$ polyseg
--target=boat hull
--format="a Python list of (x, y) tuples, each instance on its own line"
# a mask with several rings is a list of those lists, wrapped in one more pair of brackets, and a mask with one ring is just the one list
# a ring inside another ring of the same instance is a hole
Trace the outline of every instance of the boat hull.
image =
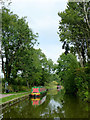
[(29, 95), (31, 98), (35, 98), (42, 97), (46, 95), (46, 91), (42, 93), (32, 93)]
[(31, 92), (29, 96), (33, 98), (41, 97), (45, 95), (46, 95), (47, 90), (45, 88), (41, 87), (32, 87)]

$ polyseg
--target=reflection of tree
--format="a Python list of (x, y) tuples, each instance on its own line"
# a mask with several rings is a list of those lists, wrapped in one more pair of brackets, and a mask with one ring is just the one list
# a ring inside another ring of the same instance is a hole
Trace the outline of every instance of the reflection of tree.
[(64, 90), (60, 90), (59, 92), (58, 90), (58, 94), (54, 96), (54, 100), (60, 102), (62, 105), (64, 102)]
[(84, 109), (87, 104), (88, 103), (84, 104), (83, 104), (80, 102), (78, 97), (71, 95), (65, 95), (64, 98), (65, 103), (63, 104), (63, 108), (65, 111), (65, 118), (87, 118), (88, 117), (88, 113), (87, 115), (85, 111), (83, 111), (83, 107)]
[(8, 113), (4, 114), (4, 118), (11, 118), (9, 117), (14, 118), (40, 118), (40, 114), (43, 109), (44, 111), (45, 106), (47, 106), (48, 102), (47, 104), (48, 100), (46, 103), (46, 100), (43, 104), (42, 102), (42, 105), (34, 107), (33, 105), (32, 107), (31, 100), (28, 100), (28, 99), (24, 101), (17, 104), (18, 105), (11, 106), (8, 110), (7, 108), (7, 112)]
[[(40, 113), (44, 108), (44, 104), (45, 102), (41, 104), (43, 105), (36, 106), (32, 106), (31, 101), (30, 99), (29, 104), (27, 104), (27, 107), (26, 105), (23, 111), (22, 111), (25, 119), (26, 118), (40, 118)], [(25, 115), (26, 113), (26, 117)]]
[(57, 89), (51, 89), (53, 90), (49, 90), (47, 94), (54, 95), (56, 95), (58, 93)]
[[(63, 97), (64, 93), (63, 95), (63, 91), (56, 92), (59, 94), (54, 95), (50, 95), (50, 93), (47, 97), (48, 104), (46, 105), (44, 110), (42, 111), (41, 116), (44, 118), (52, 118), (57, 117), (64, 118), (64, 114), (63, 105), (64, 102)], [(53, 92), (51, 90), (48, 92)], [(62, 94), (61, 95), (61, 93), (62, 93)]]
[(85, 110), (84, 107), (87, 106), (87, 103), (85, 104), (80, 103), (79, 99), (76, 96), (64, 95), (64, 91), (63, 90), (59, 92), (58, 93), (58, 94), (52, 96), (48, 95), (47, 94), (46, 101), (42, 104), (36, 107), (32, 106), (30, 99), (29, 101), (28, 99), (21, 102), (13, 106), (12, 106), (6, 110), (4, 110), (8, 112), (4, 114), (4, 118), (11, 118), (9, 117), (14, 118), (52, 118), (56, 117), (65, 118), (80, 118), (87, 117), (87, 113), (83, 111)]

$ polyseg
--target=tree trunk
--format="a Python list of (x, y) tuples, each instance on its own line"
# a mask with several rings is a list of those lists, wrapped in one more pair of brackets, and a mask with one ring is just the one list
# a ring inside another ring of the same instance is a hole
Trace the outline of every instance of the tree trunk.
[[(9, 50), (5, 49), (5, 57), (6, 57), (5, 68), (6, 68), (6, 80), (9, 82), (9, 79), (10, 79), (10, 73), (11, 73), (11, 66), (9, 61), (10, 61), (8, 57), (8, 53), (7, 52)], [(6, 51), (7, 50), (7, 51)]]
[(81, 55), (80, 54), (79, 52), (78, 55), (80, 62), (81, 67), (84, 67), (83, 63), (83, 59)]
[(29, 84), (27, 79), (26, 84), (27, 82), (27, 86), (29, 89)]
[[(88, 15), (87, 14), (89, 13), (89, 9), (90, 9), (88, 5), (88, 8), (86, 8), (87, 3), (83, 2), (83, 5), (84, 5), (84, 13), (85, 13), (85, 18), (86, 18), (86, 21), (89, 28), (90, 30), (90, 24), (89, 23)], [(87, 9), (87, 10), (86, 10)], [(88, 12), (88, 13), (87, 12)]]
[(3, 56), (1, 54), (2, 62), (2, 70), (4, 74), (4, 79), (5, 77), (5, 70), (4, 65)]

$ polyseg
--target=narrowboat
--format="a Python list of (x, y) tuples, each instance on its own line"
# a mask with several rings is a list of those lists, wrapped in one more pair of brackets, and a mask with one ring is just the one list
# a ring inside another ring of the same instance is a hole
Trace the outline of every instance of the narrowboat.
[(43, 86), (39, 86), (39, 87), (34, 86), (33, 88), (32, 86), (30, 97), (34, 97), (34, 98), (38, 97), (43, 96), (45, 95), (47, 91)]
[(57, 90), (60, 90), (61, 88), (61, 86), (59, 85), (57, 85)]

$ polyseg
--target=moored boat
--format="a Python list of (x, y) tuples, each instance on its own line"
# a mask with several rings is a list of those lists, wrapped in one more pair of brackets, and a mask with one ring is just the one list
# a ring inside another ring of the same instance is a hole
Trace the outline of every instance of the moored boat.
[(59, 85), (57, 85), (57, 90), (60, 90), (61, 88), (61, 86)]
[(30, 96), (36, 98), (34, 97), (39, 97), (45, 95), (47, 90), (42, 86), (36, 87), (38, 86), (33, 86), (35, 87), (32, 87)]

